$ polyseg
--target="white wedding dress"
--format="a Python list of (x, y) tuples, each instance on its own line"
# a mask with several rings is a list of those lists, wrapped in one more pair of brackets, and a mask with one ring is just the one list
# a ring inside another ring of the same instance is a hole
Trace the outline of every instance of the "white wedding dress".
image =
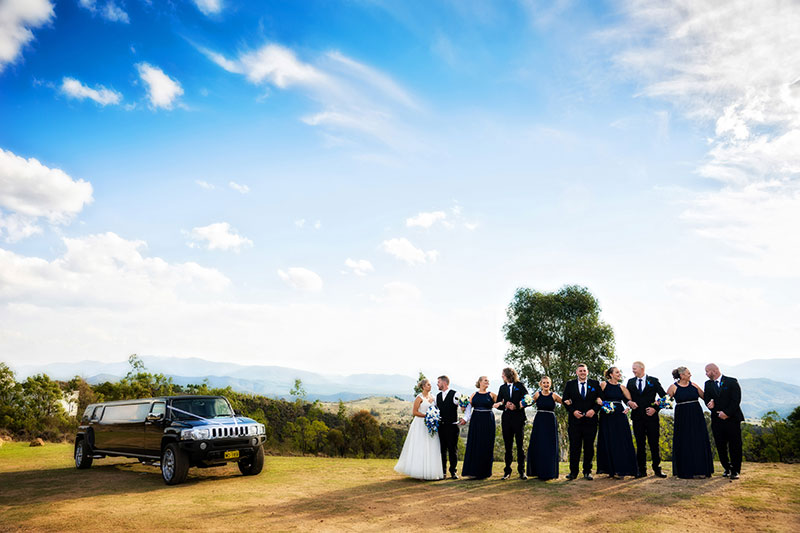
[[(398, 461), (394, 468), (397, 472), (414, 478), (428, 480), (436, 480), (444, 478), (441, 459), (440, 442), (438, 432), (431, 436), (428, 431), (423, 418), (415, 416), (412, 421)], [(425, 413), (432, 404), (421, 394), (422, 402), (419, 408), (420, 412)]]

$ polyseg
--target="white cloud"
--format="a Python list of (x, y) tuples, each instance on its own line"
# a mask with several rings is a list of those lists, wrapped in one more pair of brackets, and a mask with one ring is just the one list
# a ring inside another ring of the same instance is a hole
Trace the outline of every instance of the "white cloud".
[[(93, 201), (91, 184), (83, 180), (74, 180), (62, 170), (47, 167), (34, 158), (26, 159), (0, 148), (0, 227), (6, 231), (6, 240), (16, 240), (40, 232), (36, 224), (37, 218), (45, 218), (52, 224), (66, 224), (88, 204)], [(12, 214), (3, 215), (2, 210)]]
[(379, 303), (402, 304), (406, 304), (415, 302), (421, 300), (421, 291), (415, 285), (405, 282), (393, 281), (384, 285), (382, 293), (378, 296), (374, 295), (370, 296), (372, 300)]
[(89, 98), (102, 106), (119, 104), (122, 99), (121, 93), (107, 88), (101, 85), (97, 85), (95, 89), (90, 88), (74, 78), (68, 77), (62, 78), (61, 92), (71, 98), (82, 100)]
[(401, 260), (412, 266), (423, 264), (430, 262), (435, 262), (438, 258), (438, 251), (435, 250), (425, 251), (415, 246), (406, 238), (393, 238), (383, 242), (381, 246), (383, 250), (396, 258)]
[(312, 271), (301, 267), (290, 267), (286, 271), (278, 270), (278, 276), (288, 284), (296, 289), (312, 292), (319, 291), (323, 288), (323, 282), (321, 277)]
[(179, 82), (169, 77), (159, 68), (146, 63), (140, 63), (136, 65), (141, 79), (147, 86), (148, 96), (152, 108), (172, 109), (177, 100), (184, 92)]
[(124, 10), (111, 0), (106, 5), (101, 12), (102, 16), (108, 20), (116, 22), (129, 23), (129, 19), (128, 14)]
[(223, 3), (222, 0), (193, 0), (193, 1), (197, 7), (203, 14), (208, 15), (217, 14), (221, 12), (223, 7)]
[(21, 54), (22, 48), (34, 39), (32, 30), (40, 27), (49, 22), (54, 15), (53, 4), (48, 0), (3, 0), (0, 4), (0, 72), (2, 72), (5, 66), (16, 61)]
[(443, 211), (436, 211), (434, 212), (421, 212), (415, 216), (407, 219), (406, 224), (407, 227), (418, 227), (429, 228), (438, 221), (444, 221), (446, 218), (446, 213)]
[(374, 268), (372, 264), (367, 260), (363, 259), (359, 260), (354, 260), (350, 258), (346, 258), (345, 265), (352, 270), (355, 275), (360, 276), (366, 276), (369, 272), (373, 272)]
[(238, 253), (244, 247), (251, 247), (254, 243), (249, 239), (242, 236), (226, 222), (220, 222), (211, 224), (207, 226), (193, 228), (189, 235), (193, 242), (188, 243), (190, 247), (202, 246), (203, 244), (209, 250), (230, 250)]
[(114, 307), (132, 304), (163, 304), (176, 299), (180, 291), (186, 290), (189, 294), (198, 290), (220, 292), (230, 284), (229, 279), (216, 270), (203, 267), (195, 263), (170, 264), (160, 258), (145, 257), (141, 252), (147, 245), (142, 241), (129, 241), (113, 233), (105, 233), (74, 239), (63, 239), (66, 250), (61, 256), (51, 261), (35, 257), (22, 256), (0, 248), (0, 301), (8, 303), (17, 302), (51, 307), (69, 306)]
[(195, 180), (195, 183), (202, 188), (208, 190), (214, 190), (216, 187), (212, 184), (202, 180)]
[(697, 169), (699, 174), (717, 182), (717, 190), (690, 194), (684, 219), (695, 225), (699, 234), (727, 245), (731, 251), (729, 259), (744, 272), (753, 275), (797, 277), (800, 273), (800, 242), (791, 229), (800, 226), (800, 94), (797, 82), (800, 63), (800, 9), (791, 3), (769, 0), (756, 4), (748, 1), (665, 3), (655, 0), (627, 2), (628, 24), (621, 29), (620, 37), (636, 43), (618, 57), (621, 64), (646, 81), (644, 95), (670, 100), (692, 118), (713, 129), (707, 161)]
[(361, 140), (377, 140), (390, 147), (419, 147), (416, 136), (404, 131), (395, 117), (407, 114), (409, 109), (417, 109), (418, 105), (408, 92), (386, 74), (335, 51), (327, 53), (314, 64), (301, 60), (293, 50), (271, 42), (258, 49), (240, 52), (236, 58), (230, 58), (211, 50), (199, 48), (202, 53), (226, 71), (242, 75), (250, 82), (257, 85), (269, 85), (282, 89), (296, 88), (307, 93), (311, 100), (321, 105), (323, 109), (304, 115), (301, 119), (304, 123), (325, 129), (326, 138), (330, 139), (330, 133), (338, 133), (334, 137), (341, 140), (335, 144), (339, 147), (351, 140), (341, 139), (344, 133), (357, 136)]
[(247, 185), (239, 184), (233, 181), (230, 181), (228, 185), (232, 189), (242, 194), (246, 194), (250, 192), (250, 188)]
[(318, 230), (322, 228), (321, 227), (322, 225), (320, 220), (317, 220), (314, 224), (314, 228)]
[(306, 220), (304, 219), (298, 219), (294, 221), (295, 226), (299, 228), (303, 228), (306, 222)]

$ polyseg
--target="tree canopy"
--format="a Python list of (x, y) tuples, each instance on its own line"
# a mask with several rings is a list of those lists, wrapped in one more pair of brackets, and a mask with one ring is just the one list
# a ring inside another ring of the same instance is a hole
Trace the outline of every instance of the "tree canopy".
[(615, 355), (614, 330), (600, 318), (600, 304), (587, 288), (571, 284), (555, 292), (542, 292), (527, 288), (518, 288), (507, 310), (507, 320), (503, 328), (506, 339), (512, 345), (506, 355), (506, 361), (516, 367), (521, 377), (534, 389), (543, 375), (551, 377), (554, 390), (561, 391), (566, 382), (573, 377), (576, 365), (584, 362), (589, 368), (590, 376), (599, 377), (606, 368), (614, 363)]

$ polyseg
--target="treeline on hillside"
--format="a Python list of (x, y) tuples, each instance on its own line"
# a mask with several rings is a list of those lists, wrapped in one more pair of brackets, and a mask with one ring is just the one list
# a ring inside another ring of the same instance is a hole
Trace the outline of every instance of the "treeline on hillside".
[[(71, 440), (74, 436), (82, 413), (89, 404), (98, 402), (183, 394), (222, 395), (229, 399), (235, 410), (266, 425), (267, 438), (266, 448), (274, 453), (285, 454), (320, 454), (346, 457), (398, 457), (407, 431), (379, 423), (369, 411), (360, 411), (350, 415), (341, 400), (337, 414), (322, 411), (319, 402), (307, 402), (300, 397), (294, 402), (235, 392), (229, 387), (222, 389), (209, 387), (207, 383), (179, 386), (162, 374), (147, 373), (139, 357), (130, 356), (131, 370), (121, 381), (91, 385), (78, 376), (69, 381), (56, 381), (43, 374), (29, 377), (18, 383), (13, 373), (5, 363), (0, 362), (0, 429), (17, 439), (26, 440), (37, 438), (52, 441)], [(77, 403), (77, 416), (68, 416), (63, 404), (66, 397)]]

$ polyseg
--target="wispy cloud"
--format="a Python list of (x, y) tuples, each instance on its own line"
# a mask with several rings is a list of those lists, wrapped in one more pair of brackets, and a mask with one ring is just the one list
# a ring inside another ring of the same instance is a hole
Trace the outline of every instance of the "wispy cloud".
[(23, 47), (31, 42), (34, 38), (32, 30), (39, 28), (49, 22), (54, 16), (53, 4), (48, 0), (3, 0), (0, 4), (0, 72), (2, 72), (7, 64), (15, 62), (21, 55)]
[(409, 265), (414, 266), (436, 261), (439, 255), (438, 251), (434, 250), (425, 251), (415, 246), (407, 238), (395, 238), (384, 241), (381, 245), (382, 250)]
[(323, 286), (323, 280), (318, 274), (308, 269), (301, 267), (289, 267), (286, 271), (282, 270), (277, 271), (279, 277), (289, 285), (296, 289), (304, 291), (315, 292), (322, 290)]
[(369, 272), (373, 272), (374, 268), (371, 262), (367, 260), (363, 259), (359, 260), (354, 260), (350, 258), (346, 258), (345, 265), (352, 270), (352, 272), (358, 276), (366, 276)]
[(228, 185), (232, 189), (240, 193), (241, 194), (247, 194), (250, 192), (250, 188), (246, 185), (237, 183), (233, 181), (230, 181)]
[(183, 89), (178, 81), (171, 78), (162, 71), (159, 67), (153, 66), (147, 63), (140, 63), (136, 65), (141, 80), (146, 84), (148, 96), (152, 109), (172, 109), (180, 96), (184, 93)]
[(114, 22), (118, 22), (126, 24), (130, 22), (129, 16), (125, 10), (113, 0), (108, 0), (102, 7), (98, 8), (97, 0), (78, 0), (78, 4), (85, 9), (89, 10), (94, 15), (98, 15), (107, 20)]
[(336, 51), (330, 51), (317, 58), (314, 64), (303, 60), (291, 49), (276, 43), (268, 43), (257, 49), (244, 51), (232, 58), (206, 48), (197, 47), (203, 54), (226, 71), (244, 76), (251, 84), (272, 86), (284, 90), (296, 89), (304, 92), (322, 108), (299, 117), (306, 125), (318, 127), (337, 138), (348, 136), (350, 142), (354, 139), (376, 141), (393, 148), (417, 146), (419, 142), (406, 131), (398, 116), (419, 109), (419, 105), (407, 90), (385, 73)]
[(223, 8), (223, 4), (222, 0), (193, 0), (194, 3), (200, 11), (206, 15), (213, 15), (217, 14), (221, 12)]
[(792, 229), (800, 226), (800, 122), (800, 35), (795, 28), (800, 27), (800, 9), (790, 3), (769, 0), (755, 4), (748, 1), (666, 3), (655, 0), (628, 1), (625, 8), (628, 23), (611, 37), (633, 41), (617, 59), (622, 66), (646, 81), (643, 95), (669, 100), (690, 117), (713, 129), (707, 161), (696, 170), (699, 174), (715, 181), (720, 186), (716, 191), (696, 193), (691, 196), (684, 218), (694, 224), (700, 234), (728, 245), (731, 250), (731, 261), (748, 274), (795, 277), (800, 275), (800, 239)]
[(91, 88), (85, 85), (77, 79), (70, 77), (65, 77), (62, 79), (61, 92), (71, 98), (81, 100), (89, 99), (94, 101), (101, 106), (112, 105), (118, 105), (122, 100), (122, 94), (111, 89), (108, 89), (102, 85), (97, 85), (96, 88)]
[(421, 212), (415, 216), (406, 219), (406, 227), (418, 227), (429, 228), (438, 221), (442, 221), (446, 219), (446, 213), (443, 211), (436, 211), (432, 212)]
[(195, 183), (202, 188), (208, 190), (214, 190), (216, 187), (212, 184), (202, 180), (195, 180)]
[(242, 236), (226, 222), (221, 222), (202, 227), (195, 227), (188, 234), (191, 240), (188, 244), (189, 247), (204, 247), (209, 250), (218, 250), (239, 252), (243, 247), (253, 247), (253, 241), (247, 238)]

